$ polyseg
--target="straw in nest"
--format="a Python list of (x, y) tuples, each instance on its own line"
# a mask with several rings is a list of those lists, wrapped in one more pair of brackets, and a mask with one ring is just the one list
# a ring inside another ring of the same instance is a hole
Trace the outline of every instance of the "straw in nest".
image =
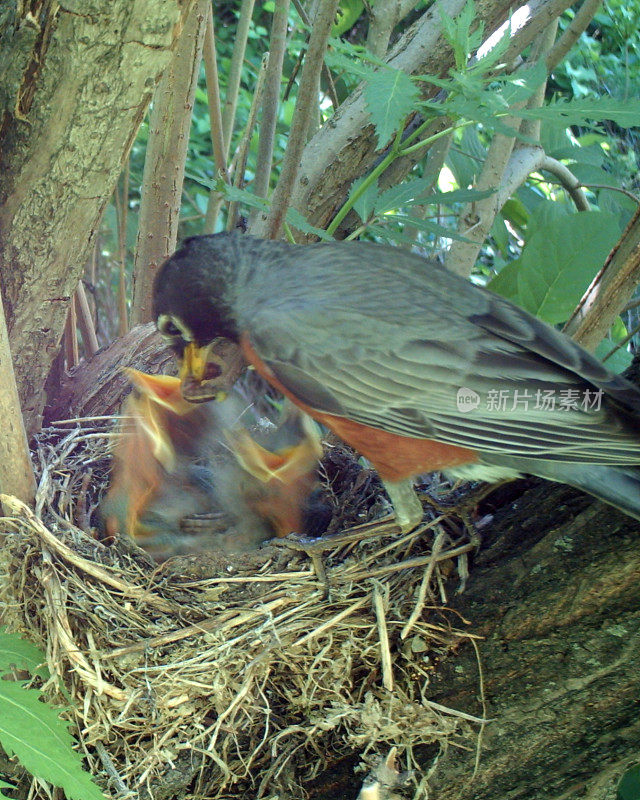
[[(111, 795), (148, 798), (304, 798), (306, 785), (342, 757), (357, 755), (364, 771), (372, 770), (359, 795), (368, 800), (390, 797), (388, 783), (410, 782), (393, 796), (422, 797), (425, 783), (415, 751), (422, 744), (437, 742), (449, 746), (473, 747), (481, 719), (437, 705), (429, 699), (429, 678), (439, 657), (473, 635), (458, 628), (463, 622), (446, 608), (445, 573), (473, 547), (466, 536), (457, 536), (438, 518), (401, 537), (391, 523), (370, 524), (310, 542), (279, 540), (244, 558), (217, 554), (172, 560), (159, 566), (127, 541), (107, 547), (81, 528), (106, 482), (110, 420), (93, 418), (47, 429), (40, 438), (37, 456), (40, 478), (35, 514), (13, 498), (2, 498), (12, 515), (1, 520), (5, 532), (3, 600), (9, 625), (45, 648), (53, 680), (46, 690), (52, 698), (72, 697), (79, 738), (91, 772)], [(37, 786), (30, 796), (45, 797)]]

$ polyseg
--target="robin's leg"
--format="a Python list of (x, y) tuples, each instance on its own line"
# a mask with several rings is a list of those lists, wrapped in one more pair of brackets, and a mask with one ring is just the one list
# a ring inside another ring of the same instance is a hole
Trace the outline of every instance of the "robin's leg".
[(419, 524), (423, 518), (423, 507), (413, 487), (413, 483), (411, 479), (407, 479), (397, 482), (382, 481), (395, 511), (397, 522), (403, 533), (408, 532)]

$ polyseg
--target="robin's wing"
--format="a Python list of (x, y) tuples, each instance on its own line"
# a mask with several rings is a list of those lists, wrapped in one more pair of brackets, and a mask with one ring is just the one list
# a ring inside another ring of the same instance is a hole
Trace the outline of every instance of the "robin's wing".
[(414, 315), (408, 325), (397, 295), (392, 298), (397, 321), (379, 318), (365, 335), (357, 335), (373, 322), (353, 307), (332, 307), (330, 315), (308, 308), (268, 309), (254, 316), (248, 335), (258, 354), (293, 394), (313, 408), (404, 436), (434, 439), (488, 453), (507, 453), (523, 457), (622, 464), (640, 462), (640, 442), (630, 429), (640, 423), (640, 393), (627, 381), (607, 371), (599, 362), (566, 337), (510, 303), (473, 287), (472, 299), (478, 310), (461, 314), (439, 321), (440, 336), (434, 335), (433, 320), (425, 309), (424, 331), (415, 319), (415, 304), (406, 310)]

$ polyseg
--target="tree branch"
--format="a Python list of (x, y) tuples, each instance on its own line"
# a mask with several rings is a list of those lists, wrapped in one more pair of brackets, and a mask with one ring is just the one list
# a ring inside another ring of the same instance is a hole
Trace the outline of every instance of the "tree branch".
[(266, 238), (277, 238), (283, 223), (286, 211), (289, 206), (295, 181), (299, 171), (300, 160), (305, 147), (307, 133), (313, 110), (318, 102), (314, 90), (317, 85), (317, 76), (322, 65), (328, 39), (334, 21), (338, 0), (320, 0), (318, 12), (315, 18), (302, 71), (294, 116), (280, 176), (273, 194), (272, 204), (268, 215), (259, 217), (256, 221), (256, 233)]
[(570, 195), (578, 211), (588, 211), (591, 207), (578, 179), (564, 164), (549, 156), (545, 156), (541, 165), (540, 169), (544, 170), (557, 177), (563, 187)]
[(222, 125), (225, 161), (228, 160), (235, 117), (243, 63), (246, 50), (249, 29), (255, 0), (242, 0), (238, 22), (235, 35), (235, 42), (227, 82), (224, 107), (222, 113)]
[(162, 78), (155, 94), (149, 125), (149, 138), (146, 152), (138, 230), (134, 263), (133, 296), (131, 315), (132, 325), (141, 324), (152, 320), (152, 289), (156, 271), (176, 246), (185, 164), (188, 146), (191, 117), (201, 60), (204, 35), (210, 0), (196, 0), (179, 40), (171, 63)]
[(391, 35), (400, 15), (400, 0), (374, 0), (369, 9), (369, 27), (366, 44), (367, 49), (376, 56), (382, 58), (386, 54)]
[(590, 23), (601, 4), (601, 0), (585, 0), (576, 13), (573, 19), (548, 54), (546, 59), (547, 67), (549, 73), (561, 62)]
[(0, 487), (3, 493), (12, 495), (32, 506), (35, 496), (36, 487), (14, 374), (1, 292), (0, 295), (0, 376), (0, 415), (2, 422), (0, 429)]
[[(468, 241), (453, 241), (446, 259), (446, 266), (454, 272), (467, 277), (471, 274), (480, 250), (488, 235), (505, 201), (503, 192), (497, 192), (487, 198), (467, 204), (460, 215), (459, 231)], [(508, 196), (519, 187), (513, 184), (513, 173), (508, 168), (516, 141), (515, 136), (507, 136), (498, 132), (493, 137), (479, 178), (474, 187), (481, 191), (501, 187), (506, 174), (511, 191)], [(538, 36), (532, 48), (531, 61), (538, 61), (544, 57), (553, 44), (557, 28), (557, 18)], [(520, 122), (514, 118), (504, 120), (505, 124), (514, 128), (520, 127), (521, 131), (530, 138), (537, 140), (539, 136), (539, 124), (535, 119), (529, 127), (527, 120)], [(546, 80), (527, 103), (527, 108), (539, 107), (543, 102), (546, 85)], [(524, 181), (528, 176), (520, 174)]]
[(589, 350), (593, 350), (604, 337), (617, 316), (629, 301), (640, 281), (640, 207), (630, 222), (618, 243), (607, 259), (606, 263), (596, 276), (586, 291), (578, 307), (566, 325), (564, 331)]
[[(244, 177), (249, 150), (259, 108), (262, 100), (267, 66), (267, 56), (265, 55), (262, 60), (261, 65), (247, 122), (236, 155), (234, 185), (238, 189), (244, 187)], [(226, 228), (227, 232), (233, 230), (237, 223), (237, 202), (232, 201), (229, 205)]]
[[(347, 194), (353, 181), (371, 168), (376, 159), (376, 140), (361, 88), (358, 87), (330, 120), (330, 124), (325, 124), (304, 150), (290, 205), (303, 212), (311, 224), (326, 228), (333, 215)], [(421, 72), (442, 75), (453, 65), (453, 56), (449, 47), (442, 38), (439, 12), (429, 9), (398, 42), (388, 60), (390, 65), (410, 73)], [(509, 48), (513, 58), (531, 43), (534, 37), (570, 4), (567, 0), (532, 0), (520, 13), (509, 18), (511, 7), (506, 0), (498, 0), (490, 5), (477, 4), (478, 22), (482, 22), (487, 30), (494, 30), (505, 21), (511, 19), (512, 36)], [(464, 6), (463, 0), (443, 0), (440, 4), (441, 13), (455, 18)], [(425, 96), (435, 96), (436, 90), (428, 90)]]
[[(228, 183), (227, 162), (224, 143), (221, 108), (221, 102), (215, 45), (215, 36), (213, 10), (211, 5), (207, 19), (203, 49), (203, 55), (210, 121), (210, 127), (215, 169), (216, 174)], [(203, 226), (203, 233), (213, 233), (224, 197), (221, 193), (212, 191), (208, 198), (207, 209)]]
[[(289, 0), (277, 0), (274, 11), (272, 22), (268, 63), (263, 98), (257, 158), (257, 166), (253, 186), (253, 192), (258, 197), (267, 198), (272, 166), (274, 143), (279, 107), (284, 55), (286, 51), (286, 38), (288, 26)], [(252, 223), (256, 218), (258, 211), (254, 210), (251, 214)]]

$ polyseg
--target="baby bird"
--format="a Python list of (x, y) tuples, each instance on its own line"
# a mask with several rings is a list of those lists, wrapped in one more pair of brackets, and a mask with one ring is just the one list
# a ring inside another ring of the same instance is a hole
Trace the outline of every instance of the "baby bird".
[(306, 531), (316, 483), (316, 467), (322, 452), (316, 424), (287, 402), (276, 421), (260, 420), (238, 392), (233, 392), (224, 402), (190, 403), (181, 396), (179, 378), (149, 375), (130, 369), (129, 374), (135, 388), (124, 403), (120, 430), (116, 442), (110, 487), (100, 509), (102, 527), (107, 534), (127, 533), (160, 562), (171, 556), (207, 551), (249, 552), (271, 537)]

